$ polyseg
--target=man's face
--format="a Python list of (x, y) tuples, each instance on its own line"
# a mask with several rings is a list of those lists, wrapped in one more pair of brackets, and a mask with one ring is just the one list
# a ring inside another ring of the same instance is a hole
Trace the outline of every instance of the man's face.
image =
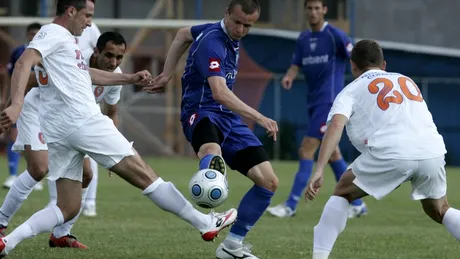
[(96, 59), (96, 62), (99, 69), (107, 71), (112, 72), (119, 66), (122, 61), (126, 48), (125, 44), (117, 45), (112, 42), (113, 41), (108, 41), (110, 42), (107, 42), (105, 48), (101, 51), (100, 52), (96, 49), (95, 55)]
[(28, 42), (32, 41), (34, 37), (38, 32), (40, 30), (36, 29), (32, 29), (28, 31), (27, 31), (26, 35)]
[(74, 36), (81, 36), (81, 35), (86, 27), (91, 26), (92, 20), (92, 18), (94, 14), (94, 3), (90, 0), (86, 1), (86, 7), (78, 11), (73, 7), (70, 7), (69, 13), (70, 17), (70, 24), (69, 28), (71, 32)]
[(308, 1), (306, 7), (305, 6), (308, 22), (309, 24), (314, 25), (318, 24), (324, 21), (324, 17), (327, 12), (327, 7), (323, 6), (323, 3), (320, 1)]
[(236, 5), (238, 6), (233, 7), (233, 10), (226, 10), (225, 17), (225, 27), (231, 39), (235, 40), (239, 40), (248, 34), (249, 30), (258, 19), (260, 15), (259, 12), (255, 12), (252, 14), (248, 14), (244, 13), (240, 5)]

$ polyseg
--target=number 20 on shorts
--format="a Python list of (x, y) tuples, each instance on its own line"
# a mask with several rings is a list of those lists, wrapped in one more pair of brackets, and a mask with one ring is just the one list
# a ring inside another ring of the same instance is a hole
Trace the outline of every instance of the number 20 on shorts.
[[(390, 103), (401, 104), (404, 99), (402, 93), (407, 99), (412, 101), (423, 102), (423, 98), (419, 89), (413, 80), (407, 77), (399, 77), (398, 82), (399, 86), (400, 84), (401, 92), (397, 90), (392, 91), (393, 96), (387, 96), (388, 93), (390, 93), (394, 86), (393, 82), (389, 79), (385, 78), (377, 78), (372, 81), (368, 86), (369, 92), (373, 94), (377, 94), (377, 105), (380, 109), (385, 110), (389, 109)], [(415, 88), (417, 92), (415, 95), (410, 91), (407, 85), (408, 82), (411, 82)], [(383, 88), (380, 90), (377, 84), (383, 84)]]

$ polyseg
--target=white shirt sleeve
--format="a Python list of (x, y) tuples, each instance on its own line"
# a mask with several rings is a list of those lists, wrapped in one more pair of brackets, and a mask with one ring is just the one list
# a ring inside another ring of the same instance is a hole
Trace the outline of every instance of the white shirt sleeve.
[[(115, 105), (120, 100), (122, 87), (121, 85), (116, 85), (118, 86), (110, 86), (106, 87), (108, 91), (106, 95), (105, 93), (104, 99), (107, 104), (111, 105)], [(122, 71), (118, 66), (114, 71), (113, 73), (122, 73)]]
[(344, 89), (336, 98), (330, 111), (327, 119), (327, 123), (325, 124), (329, 124), (330, 121), (335, 114), (339, 114), (343, 115), (349, 119), (353, 113), (354, 99), (351, 93), (351, 91), (346, 91), (349, 89)]
[(41, 53), (42, 59), (46, 58), (49, 55), (54, 52), (58, 49), (60, 45), (66, 37), (65, 37), (57, 31), (53, 31), (44, 29), (45, 30), (40, 30), (29, 44), (27, 48), (35, 49)]

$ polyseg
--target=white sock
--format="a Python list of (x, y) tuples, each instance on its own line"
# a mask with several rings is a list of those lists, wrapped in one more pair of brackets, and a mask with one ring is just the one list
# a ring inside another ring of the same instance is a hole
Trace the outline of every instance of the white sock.
[(27, 170), (21, 174), (17, 177), (7, 194), (0, 210), (0, 225), (7, 226), (9, 222), (17, 211), (21, 206), (24, 201), (32, 191), (34, 187), (38, 182), (34, 180)]
[(64, 223), (57, 226), (53, 229), (53, 236), (57, 238), (59, 238), (65, 236), (70, 235), (70, 233), (74, 223), (76, 222), (80, 215), (84, 207), (86, 198), (88, 192), (88, 188), (84, 188), (83, 190), (82, 188), (82, 200), (80, 210), (76, 216), (70, 220)]
[(338, 236), (344, 229), (346, 225), (347, 219), (347, 215), (349, 203), (346, 199), (338, 196), (331, 196), (324, 208), (322, 215), (318, 224), (314, 228), (314, 237), (313, 254), (313, 258), (316, 259), (328, 258), (329, 255)]
[(4, 238), (6, 245), (6, 249), (5, 249), (7, 253), (12, 249), (19, 243), (24, 240), (32, 237), (41, 233), (48, 232), (55, 226), (63, 223), (64, 219), (63, 215), (60, 209), (55, 205), (51, 205), (37, 212), (33, 215), (25, 222)]
[(50, 199), (49, 205), (56, 205), (57, 203), (57, 192), (56, 181), (54, 181), (48, 180), (48, 187)]
[(90, 159), (90, 163), (92, 172), (93, 172), (93, 176), (91, 181), (88, 187), (88, 193), (86, 199), (86, 205), (89, 206), (95, 206), (96, 204), (97, 185), (98, 183), (98, 166), (97, 162), (92, 159)]
[(194, 208), (192, 204), (181, 194), (171, 182), (165, 182), (160, 178), (159, 178), (149, 186), (142, 193), (149, 198), (159, 207), (164, 210), (172, 213), (178, 216), (183, 219), (202, 232), (211, 224), (212, 218), (208, 215), (202, 213)]
[(458, 240), (460, 240), (460, 210), (455, 209), (453, 208), (449, 208), (446, 212), (443, 218), (442, 223), (453, 236)]

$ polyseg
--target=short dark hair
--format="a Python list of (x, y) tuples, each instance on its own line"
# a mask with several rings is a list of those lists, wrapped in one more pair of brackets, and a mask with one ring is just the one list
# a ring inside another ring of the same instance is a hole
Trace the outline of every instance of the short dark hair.
[(304, 7), (306, 7), (308, 2), (321, 2), (324, 8), (326, 5), (326, 4), (325, 0), (305, 0), (304, 3)]
[(58, 0), (56, 10), (56, 16), (60, 16), (64, 14), (66, 10), (70, 7), (75, 7), (77, 11), (79, 11), (84, 8), (86, 7), (86, 1), (88, 0)]
[(39, 23), (32, 23), (28, 25), (26, 29), (26, 33), (27, 32), (34, 30), (40, 30), (40, 29), (42, 25)]
[(382, 64), (383, 66), (384, 58), (382, 49), (376, 41), (372, 40), (365, 39), (357, 42), (353, 48), (351, 55), (351, 59), (356, 65), (358, 69), (363, 70), (370, 67), (380, 67)]
[(227, 8), (230, 14), (237, 5), (241, 6), (242, 10), (245, 14), (252, 14), (256, 12), (260, 12), (261, 7), (259, 1), (257, 0), (231, 0)]
[(104, 50), (108, 42), (113, 42), (113, 44), (118, 45), (125, 45), (126, 48), (127, 44), (125, 38), (120, 34), (116, 32), (110, 31), (109, 32), (105, 32), (99, 36), (96, 46), (97, 48), (100, 52)]

